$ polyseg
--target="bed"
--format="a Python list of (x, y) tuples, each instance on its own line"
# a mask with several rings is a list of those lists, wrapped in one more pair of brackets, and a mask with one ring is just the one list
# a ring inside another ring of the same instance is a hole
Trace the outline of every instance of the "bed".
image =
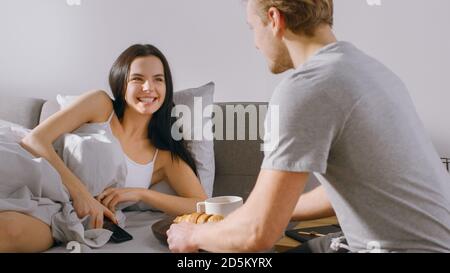
[(110, 242), (98, 249), (93, 249), (83, 245), (78, 248), (74, 244), (73, 246), (66, 244), (61, 244), (50, 249), (45, 253), (74, 253), (78, 252), (85, 253), (165, 253), (170, 252), (167, 245), (158, 240), (154, 235), (150, 227), (155, 223), (167, 217), (164, 213), (152, 211), (129, 211), (124, 213), (127, 218), (125, 226), (125, 230), (133, 236), (133, 240), (117, 244)]

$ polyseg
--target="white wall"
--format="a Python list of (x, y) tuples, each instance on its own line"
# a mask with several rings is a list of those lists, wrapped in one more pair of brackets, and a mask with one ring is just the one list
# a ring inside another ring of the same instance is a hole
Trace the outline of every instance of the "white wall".
[(450, 1), (446, 0), (381, 0), (383, 6), (377, 7), (369, 7), (365, 0), (336, 0), (336, 31), (340, 39), (351, 41), (364, 50), (384, 63), (402, 78), (408, 87), (419, 114), (439, 153), (443, 156), (450, 157), (450, 51), (450, 32), (448, 28), (450, 24)]
[[(0, 0), (0, 92), (17, 95), (50, 98), (58, 93), (77, 94), (90, 89), (99, 88), (108, 89), (107, 78), (109, 69), (118, 54), (133, 43), (154, 43), (166, 54), (172, 66), (176, 89), (198, 86), (212, 80), (216, 82), (216, 101), (268, 101), (273, 89), (284, 75), (274, 76), (267, 71), (265, 61), (253, 46), (253, 39), (245, 21), (245, 10), (240, 0), (81, 0), (81, 6), (68, 6), (65, 0)], [(450, 24), (450, 0), (381, 0), (382, 6), (369, 6), (366, 0), (335, 0), (336, 30), (339, 39), (352, 41), (362, 49), (383, 62), (398, 74), (408, 86), (419, 113), (440, 154), (450, 156), (450, 127), (447, 121), (450, 116), (449, 68), (450, 58), (450, 32), (447, 28)]]

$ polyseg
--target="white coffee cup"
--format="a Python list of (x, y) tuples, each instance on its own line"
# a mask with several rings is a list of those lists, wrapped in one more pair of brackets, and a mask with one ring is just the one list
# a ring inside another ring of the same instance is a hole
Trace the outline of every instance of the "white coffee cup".
[(243, 198), (238, 196), (221, 196), (217, 197), (213, 197), (208, 199), (203, 202), (197, 202), (197, 213), (215, 214), (221, 215), (225, 217), (238, 208), (243, 205)]

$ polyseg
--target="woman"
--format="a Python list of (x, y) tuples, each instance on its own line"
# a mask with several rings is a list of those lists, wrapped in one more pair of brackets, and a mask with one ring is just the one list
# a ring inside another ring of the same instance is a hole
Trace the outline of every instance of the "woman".
[[(144, 202), (169, 214), (176, 215), (194, 211), (197, 202), (207, 198), (196, 175), (196, 168), (193, 160), (181, 141), (174, 141), (170, 133), (174, 120), (170, 117), (173, 106), (173, 87), (170, 69), (167, 60), (158, 49), (150, 45), (133, 45), (121, 54), (111, 69), (109, 81), (114, 97), (113, 102), (104, 91), (94, 91), (83, 95), (68, 107), (55, 114), (24, 137), (19, 143), (21, 147), (35, 157), (44, 159), (60, 175), (52, 175), (51, 169), (45, 179), (40, 180), (42, 191), (33, 190), (35, 185), (25, 185), (34, 195), (32, 200), (38, 200), (38, 205), (35, 210), (19, 208), (15, 211), (11, 198), (1, 200), (5, 194), (0, 191), (0, 251), (13, 252), (38, 252), (46, 250), (52, 246), (55, 241), (68, 241), (74, 238), (91, 246), (98, 247), (106, 242), (100, 234), (93, 239), (80, 234), (70, 235), (73, 230), (78, 230), (80, 226), (69, 228), (65, 227), (79, 221), (84, 229), (102, 229), (104, 216), (117, 223), (116, 207), (140, 201)], [(84, 173), (95, 173), (111, 166), (120, 166), (114, 169), (115, 174), (106, 182), (103, 176), (95, 186)], [(168, 195), (148, 190), (149, 186), (163, 180), (167, 181), (179, 196)], [(59, 192), (44, 190), (53, 176), (60, 178), (59, 180), (70, 197), (71, 202), (66, 202), (63, 191)], [(88, 160), (90, 164), (69, 168), (74, 155), (72, 147), (89, 147), (78, 150), (84, 160)], [(4, 145), (1, 156), (23, 160), (24, 156), (18, 148)], [(70, 132), (76, 137), (66, 137), (62, 151), (59, 155), (53, 145)], [(101, 141), (91, 141), (100, 134)], [(0, 169), (4, 174), (12, 171), (9, 169)], [(100, 147), (108, 147), (99, 152), (94, 150)], [(36, 163), (35, 159), (29, 166), (30, 170)], [(43, 164), (37, 170), (47, 170)], [(41, 204), (47, 205), (43, 211)], [(87, 181), (83, 181), (80, 177), (85, 177)], [(0, 184), (10, 182), (2, 180)], [(51, 192), (45, 197), (44, 192)], [(74, 142), (74, 146), (66, 148)]]

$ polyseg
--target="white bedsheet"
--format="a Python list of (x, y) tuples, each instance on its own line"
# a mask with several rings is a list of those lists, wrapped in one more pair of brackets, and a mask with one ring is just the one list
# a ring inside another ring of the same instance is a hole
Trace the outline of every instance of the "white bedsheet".
[[(81, 248), (81, 253), (165, 253), (170, 252), (167, 246), (161, 243), (152, 233), (151, 226), (158, 221), (168, 216), (160, 212), (146, 211), (128, 211), (130, 212), (125, 212), (126, 218), (125, 230), (133, 236), (133, 240), (118, 244), (112, 243), (108, 243), (102, 247), (97, 249), (92, 249), (83, 245)], [(70, 253), (73, 251), (66, 249), (66, 245), (57, 246), (45, 252), (48, 253)]]

